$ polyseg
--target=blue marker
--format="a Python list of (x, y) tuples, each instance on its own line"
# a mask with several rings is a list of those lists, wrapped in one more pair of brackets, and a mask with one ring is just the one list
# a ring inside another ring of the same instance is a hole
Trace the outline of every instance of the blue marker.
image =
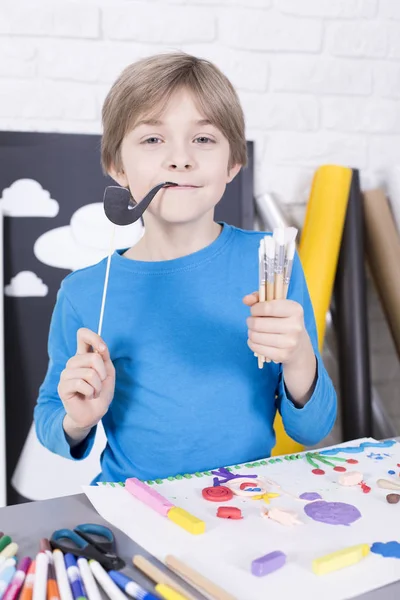
[(131, 579), (122, 573), (112, 570), (108, 572), (109, 577), (113, 580), (115, 584), (127, 594), (136, 600), (158, 600), (158, 597), (155, 596), (147, 591), (136, 583)]
[(16, 570), (15, 566), (9, 566), (8, 568), (4, 569), (0, 575), (0, 599), (2, 598), (5, 592), (12, 580), (16, 571)]
[(72, 593), (74, 600), (87, 600), (83, 587), (83, 585), (76, 559), (74, 555), (67, 553), (64, 558), (69, 581)]

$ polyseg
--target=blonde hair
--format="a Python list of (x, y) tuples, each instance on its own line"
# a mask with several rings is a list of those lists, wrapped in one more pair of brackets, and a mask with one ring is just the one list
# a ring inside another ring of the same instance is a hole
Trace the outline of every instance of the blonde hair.
[(141, 117), (155, 111), (162, 111), (174, 91), (184, 87), (192, 92), (199, 109), (210, 122), (221, 131), (228, 141), (230, 146), (229, 167), (238, 164), (245, 166), (247, 162), (247, 152), (243, 112), (236, 92), (227, 77), (210, 61), (180, 52), (156, 55), (142, 59), (126, 67), (111, 88), (105, 100), (102, 111), (103, 133), (101, 147), (101, 163), (106, 174), (113, 165), (116, 169), (122, 168), (120, 151), (123, 138)]

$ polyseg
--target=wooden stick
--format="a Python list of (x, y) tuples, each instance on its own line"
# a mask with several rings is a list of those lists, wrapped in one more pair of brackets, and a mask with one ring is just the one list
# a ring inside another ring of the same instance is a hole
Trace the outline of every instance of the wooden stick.
[[(266, 288), (265, 281), (263, 280), (260, 285), (259, 290), (259, 302), (265, 302), (266, 298)], [(261, 370), (262, 369), (265, 362), (265, 357), (263, 356), (258, 355), (258, 366)]]
[(117, 226), (113, 225), (107, 262), (103, 291), (101, 306), (99, 321), (97, 334), (101, 337), (106, 299), (108, 287), (109, 277), (111, 262), (114, 246), (114, 240), (116, 227)]
[(171, 555), (168, 555), (165, 560), (166, 565), (172, 570), (196, 586), (203, 590), (213, 598), (213, 600), (236, 600), (233, 596), (184, 563), (177, 558)]
[(164, 584), (169, 586), (189, 600), (197, 600), (197, 596), (195, 596), (184, 588), (171, 577), (156, 566), (142, 555), (135, 555), (132, 559), (133, 564), (151, 580), (158, 584)]

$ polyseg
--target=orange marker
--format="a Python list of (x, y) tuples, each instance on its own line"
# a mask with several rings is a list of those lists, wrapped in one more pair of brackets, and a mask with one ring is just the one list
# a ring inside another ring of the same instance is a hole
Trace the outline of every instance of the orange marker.
[(34, 585), (35, 573), (36, 561), (34, 560), (31, 564), (27, 573), (23, 587), (21, 593), (19, 600), (32, 600), (33, 590)]
[(47, 600), (60, 600), (60, 594), (57, 582), (54, 564), (53, 560), (53, 556), (49, 540), (44, 537), (40, 542), (40, 550), (46, 554), (49, 558), (47, 575)]

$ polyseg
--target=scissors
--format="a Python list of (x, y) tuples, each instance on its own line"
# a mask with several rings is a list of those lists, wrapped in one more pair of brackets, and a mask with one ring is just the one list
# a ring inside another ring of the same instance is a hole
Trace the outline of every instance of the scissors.
[(97, 524), (81, 524), (73, 529), (61, 529), (53, 532), (50, 542), (53, 549), (59, 549), (64, 553), (70, 553), (76, 556), (97, 560), (106, 570), (121, 570), (125, 565), (124, 560), (115, 554), (115, 539), (111, 530), (104, 526)]

